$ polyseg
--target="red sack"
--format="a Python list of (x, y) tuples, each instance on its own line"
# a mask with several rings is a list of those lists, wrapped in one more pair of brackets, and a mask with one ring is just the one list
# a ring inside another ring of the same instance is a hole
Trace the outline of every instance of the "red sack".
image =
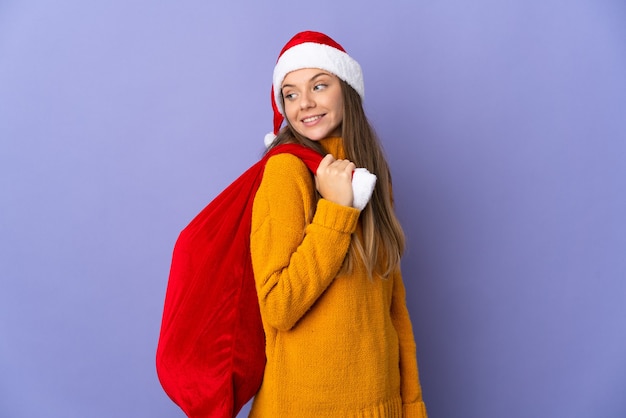
[(270, 156), (287, 152), (300, 157), (312, 172), (316, 171), (323, 156), (308, 148), (293, 144), (284, 144), (271, 149), (260, 161), (253, 165), (203, 209), (180, 234), (175, 244), (165, 299), (163, 315), (156, 356), (156, 367), (160, 382), (166, 393), (190, 418), (234, 418), (240, 410), (257, 392), (262, 381), (265, 364), (265, 340), (253, 275), (250, 250), (251, 214), (254, 197), (262, 179), (265, 164)]

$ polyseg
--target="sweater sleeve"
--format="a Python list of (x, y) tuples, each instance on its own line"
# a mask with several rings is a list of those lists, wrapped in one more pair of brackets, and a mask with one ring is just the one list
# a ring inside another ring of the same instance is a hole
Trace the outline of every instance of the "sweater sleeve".
[(267, 162), (262, 181), (254, 201), (252, 216), (251, 241), (251, 255), (257, 291), (262, 317), (267, 324), (279, 330), (290, 330), (316, 301), (336, 276), (348, 251), (352, 234), (355, 230), (360, 212), (356, 209), (335, 204), (322, 198), (318, 201), (311, 221), (314, 193), (313, 177), (304, 164), (295, 156), (288, 154), (272, 156)]
[(406, 303), (406, 292), (399, 268), (393, 276), (393, 291), (391, 311), (391, 317), (399, 339), (400, 353), (401, 393), (403, 402), (404, 418), (426, 418), (427, 414), (424, 402), (423, 403), (422, 392), (419, 377), (416, 353), (416, 346), (410, 318)]

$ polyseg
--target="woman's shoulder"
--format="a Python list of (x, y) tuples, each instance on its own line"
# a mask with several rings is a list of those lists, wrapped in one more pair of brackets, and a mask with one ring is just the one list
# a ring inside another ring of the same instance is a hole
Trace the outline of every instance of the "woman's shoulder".
[(313, 177), (304, 162), (294, 155), (290, 154), (278, 154), (272, 156), (267, 160), (261, 183), (255, 197), (255, 213), (262, 218), (270, 213), (275, 217), (282, 218), (286, 216), (291, 217), (293, 213), (304, 213), (311, 205), (315, 188)]
[(288, 153), (280, 153), (272, 156), (267, 160), (264, 173), (264, 179), (269, 177), (288, 180), (294, 176), (301, 178), (310, 178), (312, 174), (303, 161), (295, 155)]

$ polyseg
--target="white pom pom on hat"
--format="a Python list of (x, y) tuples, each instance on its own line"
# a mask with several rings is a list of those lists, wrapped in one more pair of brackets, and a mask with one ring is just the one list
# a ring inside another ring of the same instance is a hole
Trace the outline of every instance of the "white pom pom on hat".
[(288, 73), (302, 68), (317, 68), (328, 71), (347, 83), (364, 99), (364, 82), (361, 68), (357, 61), (348, 55), (343, 47), (331, 38), (323, 33), (312, 31), (304, 31), (297, 34), (285, 44), (279, 55), (273, 74), (273, 83), (271, 93), (271, 99), (274, 116), (273, 125), (273, 132), (267, 134), (264, 139), (265, 145), (269, 147), (277, 135), (284, 120), (284, 112), (282, 108), (280, 95), (282, 82)]

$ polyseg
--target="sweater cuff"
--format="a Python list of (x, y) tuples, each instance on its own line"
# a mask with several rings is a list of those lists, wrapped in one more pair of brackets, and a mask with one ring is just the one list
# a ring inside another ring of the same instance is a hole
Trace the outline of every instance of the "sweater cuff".
[(343, 233), (353, 233), (356, 229), (360, 212), (359, 210), (354, 208), (337, 204), (322, 198), (318, 201), (315, 214), (312, 223)]
[(408, 418), (427, 418), (427, 413), (426, 408), (424, 402), (418, 402), (407, 404), (403, 404), (403, 417)]

